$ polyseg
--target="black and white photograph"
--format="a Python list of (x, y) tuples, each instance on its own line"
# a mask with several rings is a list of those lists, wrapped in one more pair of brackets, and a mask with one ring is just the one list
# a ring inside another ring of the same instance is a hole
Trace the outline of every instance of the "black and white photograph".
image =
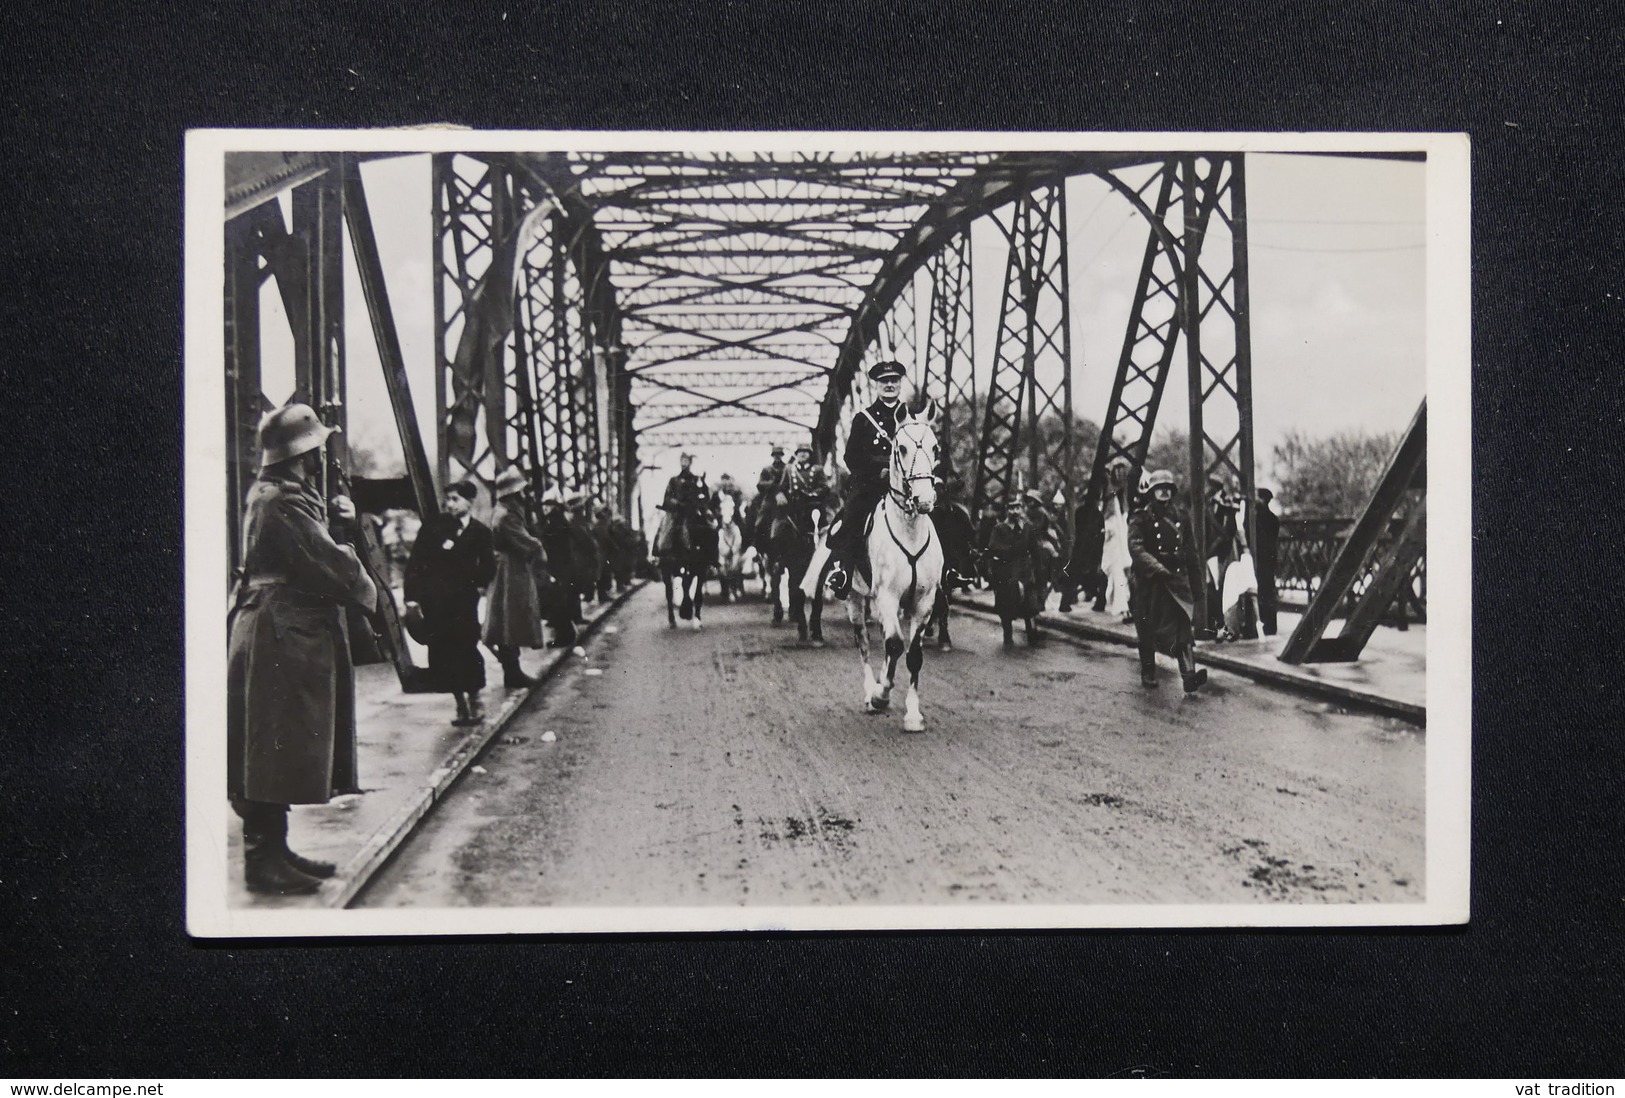
[(1429, 925), (1467, 921), (1471, 696), (1468, 141), (1452, 134), (483, 132), (447, 130), (196, 130), (186, 139), (186, 925), (198, 937), (868, 929)]

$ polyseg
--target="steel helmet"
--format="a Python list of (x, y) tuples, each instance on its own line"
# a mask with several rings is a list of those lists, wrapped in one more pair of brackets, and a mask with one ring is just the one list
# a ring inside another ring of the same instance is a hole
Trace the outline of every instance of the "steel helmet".
[(1175, 487), (1175, 478), (1169, 470), (1156, 470), (1145, 477), (1142, 483), (1142, 492), (1149, 492), (1160, 486)]
[(262, 421), (259, 428), (259, 439), (262, 452), (262, 465), (271, 466), (320, 448), (337, 429), (325, 426), (310, 406), (300, 403), (292, 403), (269, 413)]

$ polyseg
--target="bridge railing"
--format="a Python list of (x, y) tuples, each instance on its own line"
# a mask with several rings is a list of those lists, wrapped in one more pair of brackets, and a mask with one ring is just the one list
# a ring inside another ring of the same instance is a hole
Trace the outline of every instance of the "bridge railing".
[[(1307, 602), (1317, 589), (1355, 521), (1353, 517), (1315, 517), (1311, 518), (1283, 518), (1280, 523), (1276, 577), (1277, 589), (1284, 603)], [(1426, 622), (1426, 559), (1424, 555), (1413, 571), (1408, 584), (1402, 587), (1383, 619), (1389, 623)], [(1340, 617), (1351, 609), (1370, 582), (1372, 568), (1368, 565), (1365, 572), (1355, 583), (1339, 609)], [(1387, 548), (1399, 534), (1403, 520), (1392, 519), (1371, 556), (1373, 560), (1380, 560)]]

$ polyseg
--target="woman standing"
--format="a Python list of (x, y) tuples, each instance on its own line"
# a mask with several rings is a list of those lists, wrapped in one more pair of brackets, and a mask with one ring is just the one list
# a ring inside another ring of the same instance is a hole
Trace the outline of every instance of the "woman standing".
[(524, 512), (522, 494), (527, 486), (523, 473), (511, 467), (500, 474), (493, 489), (498, 502), (493, 517), (493, 543), (496, 554), (495, 574), (489, 590), (488, 613), (484, 638), (502, 664), (506, 689), (533, 686), (536, 680), (524, 673), (519, 662), (521, 648), (540, 648), (545, 645), (537, 587), (533, 569), (541, 563), (543, 544), (531, 533)]
[(460, 481), (447, 488), (443, 513), (422, 524), (408, 564), (404, 590), (408, 612), (420, 612), (428, 629), (429, 672), (439, 691), (453, 693), (457, 707), (456, 725), (481, 724), (485, 715), (480, 693), (485, 684), (485, 662), (478, 648), (481, 634), (478, 616), (479, 599), (495, 574), (491, 530), (470, 516), (477, 490), (469, 481)]
[(1133, 562), (1135, 585), (1135, 620), (1139, 641), (1142, 684), (1148, 687), (1156, 686), (1155, 654), (1159, 651), (1177, 658), (1186, 692), (1195, 692), (1207, 679), (1207, 672), (1196, 668), (1192, 622), (1194, 611), (1190, 577), (1201, 565), (1188, 527), (1174, 505), (1174, 479), (1170, 471), (1158, 470), (1146, 478), (1150, 500), (1134, 512), (1129, 521), (1128, 540)]

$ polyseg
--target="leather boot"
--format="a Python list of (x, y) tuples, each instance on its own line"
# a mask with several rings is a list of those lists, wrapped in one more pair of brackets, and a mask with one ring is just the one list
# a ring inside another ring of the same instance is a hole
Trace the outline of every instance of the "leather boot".
[(476, 722), (471, 721), (470, 705), (467, 696), (460, 692), (454, 694), (458, 714), (452, 723), (458, 726), (466, 726)]
[(1208, 679), (1208, 671), (1196, 667), (1194, 653), (1191, 649), (1187, 649), (1179, 658), (1183, 687), (1186, 693), (1195, 693)]
[(832, 567), (825, 584), (834, 600), (844, 600), (850, 595), (851, 578), (846, 568), (841, 562), (837, 561)]
[(281, 824), (278, 830), (283, 859), (296, 870), (306, 875), (320, 879), (330, 878), (336, 874), (336, 864), (315, 859), (307, 858), (292, 851), (287, 844), (287, 814), (281, 816)]
[(1140, 667), (1141, 681), (1143, 687), (1151, 688), (1158, 686), (1157, 672), (1154, 660), (1148, 661), (1142, 659)]
[(256, 811), (243, 818), (245, 884), (250, 893), (278, 895), (307, 895), (316, 892), (322, 882), (316, 877), (303, 872), (288, 861), (286, 855), (286, 806), (256, 806)]
[(498, 657), (504, 672), (504, 687), (508, 689), (526, 688), (534, 685), (538, 681), (524, 673), (520, 664), (518, 650), (510, 645), (497, 650)]

